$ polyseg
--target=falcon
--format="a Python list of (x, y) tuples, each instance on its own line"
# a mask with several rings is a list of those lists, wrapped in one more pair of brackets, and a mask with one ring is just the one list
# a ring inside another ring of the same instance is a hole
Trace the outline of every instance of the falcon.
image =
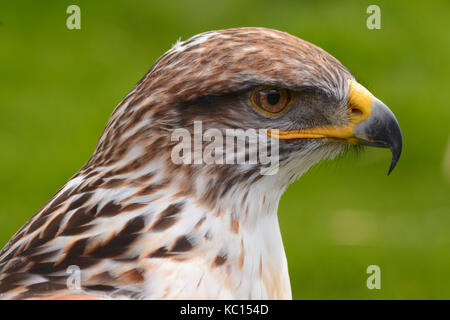
[[(278, 224), (277, 210), (280, 197), (289, 185), (320, 160), (332, 158), (350, 148), (360, 145), (389, 148), (393, 155), (390, 171), (394, 168), (401, 154), (402, 138), (398, 122), (388, 107), (363, 87), (339, 61), (315, 45), (283, 32), (264, 28), (237, 28), (203, 33), (176, 44), (157, 61), (113, 112), (91, 158), (10, 240), (0, 252), (0, 297), (4, 299), (292, 299), (287, 261)], [(175, 163), (170, 155), (176, 143), (170, 134), (181, 128), (193, 133), (195, 122), (201, 122), (203, 130), (250, 129), (267, 129), (266, 139), (277, 142), (278, 168), (275, 174), (261, 174), (263, 163)]]

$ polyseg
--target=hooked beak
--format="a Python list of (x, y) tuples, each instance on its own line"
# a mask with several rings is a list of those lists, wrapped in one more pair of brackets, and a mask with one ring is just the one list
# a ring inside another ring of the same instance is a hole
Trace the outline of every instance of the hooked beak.
[(350, 123), (346, 125), (336, 126), (322, 126), (300, 130), (282, 131), (272, 130), (267, 133), (270, 137), (281, 139), (305, 139), (336, 138), (345, 141), (350, 144), (357, 144), (385, 148), (389, 148), (392, 153), (392, 159), (390, 168), (388, 174), (389, 175), (395, 167), (400, 157), (402, 149), (402, 134), (398, 123), (393, 113), (386, 105), (376, 98), (365, 88), (355, 81), (348, 79), (349, 89), (348, 107), (350, 118)]
[(372, 108), (370, 116), (364, 121), (356, 125), (354, 129), (354, 136), (358, 141), (359, 144), (390, 149), (392, 153), (392, 159), (390, 168), (388, 174), (389, 175), (395, 167), (400, 157), (402, 149), (402, 134), (398, 123), (392, 111), (383, 103), (375, 97), (372, 104)]

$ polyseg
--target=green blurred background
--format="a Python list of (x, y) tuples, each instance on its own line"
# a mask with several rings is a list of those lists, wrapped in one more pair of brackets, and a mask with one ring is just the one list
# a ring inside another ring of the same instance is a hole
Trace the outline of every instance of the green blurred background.
[[(112, 110), (146, 72), (155, 60), (180, 38), (184, 40), (191, 36), (208, 30), (246, 26), (262, 26), (283, 30), (318, 45), (339, 59), (367, 87), (393, 110), (401, 125), (404, 137), (404, 152), (392, 176), (386, 176), (390, 160), (389, 150), (369, 149), (357, 156), (348, 155), (336, 160), (319, 164), (288, 189), (280, 204), (279, 217), (287, 254), (294, 298), (391, 299), (450, 299), (450, 80), (450, 1), (324, 1), (320, 2), (223, 0), (219, 1), (18, 1), (0, 3), (0, 246), (74, 174), (90, 156)], [(66, 7), (75, 3), (81, 7), (81, 30), (66, 29)], [(381, 290), (369, 290), (366, 286), (366, 267), (373, 264), (381, 266)], [(368, 30), (366, 9), (372, 3), (381, 7), (381, 30)]]

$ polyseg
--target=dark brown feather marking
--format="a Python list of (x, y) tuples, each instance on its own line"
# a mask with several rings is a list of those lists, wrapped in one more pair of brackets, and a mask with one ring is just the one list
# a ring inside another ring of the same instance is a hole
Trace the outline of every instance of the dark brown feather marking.
[(148, 255), (149, 258), (166, 258), (172, 256), (172, 254), (168, 252), (168, 251), (167, 247), (162, 247), (153, 252)]
[(178, 203), (169, 205), (159, 216), (158, 220), (155, 222), (151, 228), (152, 231), (161, 231), (173, 225), (176, 221), (176, 214), (178, 214), (182, 209), (184, 205), (184, 202), (180, 202)]
[(55, 265), (52, 271), (55, 272), (62, 271), (66, 271), (69, 266), (74, 265), (78, 266), (81, 270), (88, 268), (102, 262), (101, 260), (94, 257), (89, 257), (85, 256), (71, 257), (73, 256), (65, 258), (62, 262), (57, 265)]
[(218, 254), (220, 255), (217, 255), (215, 259), (213, 264), (217, 267), (222, 265), (226, 262), (227, 258), (227, 256), (222, 254)]
[(27, 257), (27, 260), (34, 262), (38, 262), (51, 258), (55, 257), (59, 252), (59, 250), (53, 250), (51, 251), (38, 254), (31, 255)]
[(65, 259), (66, 258), (72, 258), (78, 257), (83, 255), (86, 248), (86, 246), (88, 242), (88, 238), (82, 238), (84, 239), (77, 240), (67, 251)]
[(28, 271), (29, 273), (42, 275), (47, 274), (53, 273), (55, 271), (53, 262), (46, 262), (42, 263), (38, 263), (31, 267)]
[(171, 249), (171, 252), (183, 252), (191, 250), (193, 247), (192, 243), (189, 240), (186, 236), (181, 236), (179, 237), (178, 237), (173, 246)]
[(131, 203), (133, 204), (124, 205), (120, 211), (123, 212), (132, 211), (137, 210), (143, 207), (147, 206), (147, 204), (145, 203)]
[(84, 194), (76, 200), (72, 202), (67, 210), (68, 211), (79, 208), (83, 205), (92, 197), (92, 193), (86, 193)]
[(53, 238), (57, 233), (60, 227), (61, 222), (65, 215), (64, 213), (61, 213), (50, 222), (45, 229), (40, 237), (44, 239), (51, 238)]
[(99, 187), (110, 189), (112, 189), (117, 188), (126, 183), (127, 180), (121, 179), (112, 179), (105, 182)]
[(35, 297), (37, 295), (44, 294), (44, 295), (49, 292), (60, 291), (66, 289), (67, 289), (67, 285), (64, 283), (58, 283), (47, 281), (48, 282), (44, 282), (32, 284), (26, 287), (27, 291), (26, 291), (15, 297), (15, 299), (26, 299), (31, 297)]
[(125, 234), (121, 235), (119, 234), (111, 239), (110, 241), (103, 245), (94, 249), (90, 254), (90, 256), (101, 259), (102, 258), (111, 258), (118, 257), (125, 253), (129, 248), (134, 241), (138, 238), (139, 234)]
[(105, 217), (117, 215), (122, 207), (120, 204), (117, 204), (113, 202), (115, 201), (110, 201), (102, 207), (100, 211), (97, 212), (96, 216)]
[(116, 290), (117, 289), (113, 286), (105, 285), (92, 285), (88, 286), (84, 286), (85, 289), (96, 291), (104, 291), (108, 292)]
[(86, 225), (94, 219), (97, 211), (97, 205), (96, 205), (89, 209), (85, 208), (81, 208), (74, 212), (70, 218), (67, 222), (63, 231), (60, 235), (73, 235), (80, 234), (90, 229), (94, 225)]
[(136, 233), (142, 230), (145, 226), (145, 222), (143, 217), (142, 216), (138, 216), (134, 218), (127, 223), (120, 233), (123, 234), (129, 234)]
[(45, 216), (38, 216), (37, 218), (29, 227), (26, 234), (30, 234), (34, 231), (38, 229), (40, 227), (46, 222), (47, 222), (47, 217)]
[(81, 226), (71, 227), (64, 230), (61, 234), (61, 235), (65, 236), (78, 235), (83, 233), (87, 231), (93, 227), (93, 225), (85, 225)]

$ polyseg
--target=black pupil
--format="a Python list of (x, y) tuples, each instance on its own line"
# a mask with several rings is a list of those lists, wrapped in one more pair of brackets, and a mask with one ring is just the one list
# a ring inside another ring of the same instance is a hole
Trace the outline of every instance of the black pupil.
[(270, 90), (267, 94), (267, 99), (268, 103), (272, 105), (276, 105), (280, 100), (280, 92), (277, 90)]

